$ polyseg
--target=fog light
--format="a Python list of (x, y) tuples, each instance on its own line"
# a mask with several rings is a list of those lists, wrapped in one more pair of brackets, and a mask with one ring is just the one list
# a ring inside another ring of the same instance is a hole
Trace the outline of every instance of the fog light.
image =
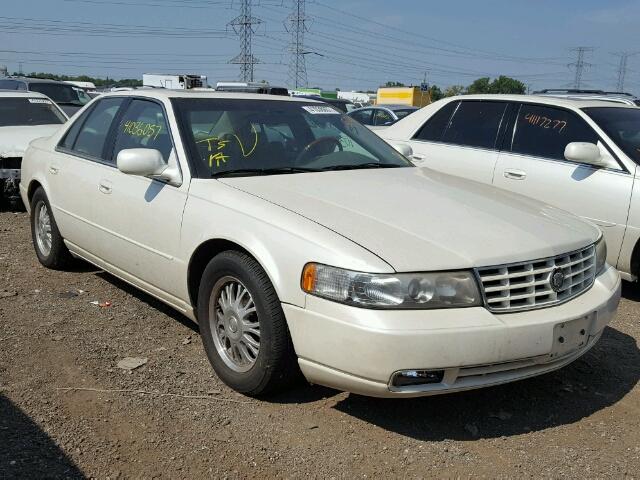
[(427, 384), (439, 383), (442, 381), (444, 374), (444, 370), (426, 371), (428, 370), (407, 370), (398, 372), (393, 375), (391, 384), (395, 387), (417, 386)]

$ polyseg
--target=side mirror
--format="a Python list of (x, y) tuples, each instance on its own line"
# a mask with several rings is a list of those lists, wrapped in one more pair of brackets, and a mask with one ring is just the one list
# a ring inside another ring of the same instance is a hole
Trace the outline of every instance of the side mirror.
[(126, 174), (139, 176), (152, 177), (166, 181), (173, 185), (180, 185), (183, 181), (179, 170), (175, 164), (172, 166), (170, 161), (168, 165), (164, 160), (160, 151), (148, 148), (133, 148), (121, 150), (118, 154), (116, 161), (118, 170)]
[(606, 159), (602, 157), (599, 147), (593, 143), (583, 142), (571, 142), (566, 146), (564, 154), (565, 158), (570, 161), (588, 164), (598, 167), (607, 167), (608, 163)]
[(391, 143), (391, 146), (397, 151), (401, 154), (408, 158), (409, 158), (413, 155), (413, 151), (410, 145), (404, 144)]

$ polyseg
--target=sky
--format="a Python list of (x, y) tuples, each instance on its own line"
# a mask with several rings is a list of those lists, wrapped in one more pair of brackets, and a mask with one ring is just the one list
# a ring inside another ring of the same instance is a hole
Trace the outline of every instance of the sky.
[[(482, 76), (510, 75), (524, 82), (531, 89), (572, 87), (574, 79), (575, 46), (589, 47), (581, 87), (614, 90), (618, 79), (619, 52), (629, 52), (625, 90), (640, 94), (640, 37), (636, 31), (640, 18), (640, 0), (565, 0), (561, 1), (451, 0), (442, 3), (424, 0), (307, 0), (304, 47), (307, 70), (308, 85), (327, 89), (374, 90), (389, 80), (418, 85), (426, 76), (429, 83), (440, 86), (465, 85)], [(0, 62), (11, 71), (37, 72), (117, 78), (141, 78), (143, 73), (189, 73), (207, 75), (210, 82), (239, 79), (240, 67), (228, 62), (240, 52), (240, 40), (228, 23), (239, 14), (240, 0), (31, 0), (27, 2), (0, 0)], [(255, 80), (289, 86), (290, 34), (284, 26), (291, 11), (293, 0), (253, 0), (252, 15), (260, 20), (252, 40), (253, 53), (261, 62), (255, 66)]]

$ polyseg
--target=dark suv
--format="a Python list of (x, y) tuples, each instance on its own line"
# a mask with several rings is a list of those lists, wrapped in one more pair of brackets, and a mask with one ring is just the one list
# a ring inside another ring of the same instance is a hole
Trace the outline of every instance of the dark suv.
[(73, 85), (58, 81), (46, 79), (40, 79), (21, 77), (6, 77), (0, 79), (0, 90), (13, 90), (32, 91), (42, 93), (48, 97), (61, 107), (64, 112), (70, 117), (92, 99), (81, 89), (73, 86)]

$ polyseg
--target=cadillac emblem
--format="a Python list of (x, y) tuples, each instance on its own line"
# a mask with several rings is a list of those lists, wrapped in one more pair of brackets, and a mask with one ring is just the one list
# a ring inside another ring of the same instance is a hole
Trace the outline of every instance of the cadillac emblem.
[(553, 291), (558, 292), (563, 288), (565, 280), (565, 275), (561, 268), (556, 268), (551, 272), (550, 277), (550, 285)]

